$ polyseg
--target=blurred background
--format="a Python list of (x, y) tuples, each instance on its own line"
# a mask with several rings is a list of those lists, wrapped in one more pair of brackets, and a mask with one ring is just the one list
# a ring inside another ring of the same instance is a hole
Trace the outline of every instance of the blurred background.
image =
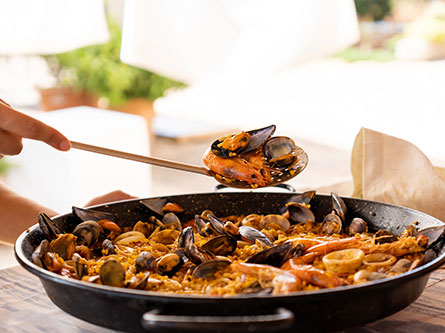
[[(17, 0), (0, 2), (0, 97), (18, 109), (40, 119), (57, 128), (73, 140), (200, 165), (203, 152), (213, 140), (223, 134), (276, 124), (278, 135), (290, 136), (309, 153), (310, 162), (304, 173), (289, 182), (297, 189), (318, 188), (337, 183), (344, 183), (343, 194), (351, 194), (350, 155), (354, 139), (361, 127), (366, 127), (410, 141), (416, 145), (437, 165), (444, 165), (445, 119), (445, 1), (407, 0), (319, 0), (306, 1), (194, 0), (189, 1), (171, 0), (111, 0), (105, 1)], [(95, 196), (118, 188), (138, 196), (161, 195), (212, 191), (215, 183), (212, 178), (99, 156), (82, 151), (56, 152), (40, 143), (27, 141), (22, 155), (0, 159), (0, 177), (16, 191), (60, 212), (68, 212), (72, 205), (81, 205)]]

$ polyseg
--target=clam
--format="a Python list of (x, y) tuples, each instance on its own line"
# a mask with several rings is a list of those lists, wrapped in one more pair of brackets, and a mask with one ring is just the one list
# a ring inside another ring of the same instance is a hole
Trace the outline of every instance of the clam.
[(178, 230), (174, 229), (167, 229), (156, 232), (152, 232), (154, 233), (150, 236), (150, 239), (157, 243), (166, 244), (172, 244), (177, 240), (180, 233)]
[(84, 245), (88, 247), (93, 245), (99, 240), (100, 232), (101, 228), (97, 222), (91, 220), (87, 221), (81, 223), (77, 225), (73, 232), (74, 235), (77, 236), (77, 244)]
[(387, 277), (387, 275), (383, 273), (378, 272), (374, 272), (364, 269), (359, 271), (354, 274), (353, 279), (355, 283), (362, 283), (382, 279)]
[(185, 263), (184, 258), (184, 251), (182, 250), (178, 250), (178, 251), (170, 253), (167, 254), (157, 259), (157, 269), (158, 273), (162, 275), (173, 276), (181, 266)]
[(411, 265), (411, 261), (407, 259), (403, 258), (401, 259), (400, 259), (391, 267), (390, 272), (396, 273), (398, 274), (403, 273), (408, 271)]
[(271, 125), (266, 127), (237, 134), (226, 137), (221, 138), (213, 142), (211, 146), (211, 150), (215, 155), (226, 158), (232, 157), (241, 154), (249, 152), (254, 150), (261, 146), (275, 131), (276, 127), (275, 125)]
[(263, 216), (258, 214), (249, 214), (242, 219), (241, 224), (243, 226), (247, 226), (252, 227), (259, 230), (263, 229), (263, 224), (261, 223)]
[(282, 215), (274, 214), (270, 214), (263, 217), (262, 218), (260, 222), (260, 225), (262, 225), (264, 229), (274, 229), (279, 230), (286, 231), (290, 228), (290, 224), (287, 218), (283, 217)]
[(99, 274), (101, 283), (104, 285), (112, 286), (116, 287), (120, 287), (124, 286), (125, 276), (126, 273), (124, 267), (117, 261), (113, 259), (109, 259), (101, 266)]
[(74, 265), (74, 269), (75, 275), (77, 279), (81, 280), (84, 275), (87, 274), (87, 267), (85, 261), (81, 256), (76, 253), (73, 256)]
[(341, 233), (342, 227), (342, 221), (340, 217), (335, 213), (331, 213), (327, 215), (326, 215), (322, 223), (322, 233), (328, 235), (337, 234)]
[(289, 220), (294, 223), (292, 224), (299, 223), (307, 223), (314, 222), (315, 220), (315, 216), (313, 213), (306, 205), (298, 203), (291, 202), (286, 204), (286, 205), (288, 209), (289, 216)]
[(182, 230), (182, 225), (180, 220), (175, 213), (171, 212), (169, 212), (164, 215), (162, 219), (162, 223), (163, 223), (165, 228), (172, 228), (177, 230), (180, 231)]
[(239, 233), (241, 236), (243, 238), (254, 243), (257, 241), (267, 246), (273, 246), (273, 243), (268, 239), (266, 235), (254, 228), (246, 226), (243, 226), (239, 227)]
[(147, 284), (150, 273), (146, 272), (148, 273), (136, 275), (131, 278), (128, 282), (128, 287), (134, 289), (141, 289), (139, 290), (145, 289), (145, 288)]
[(149, 237), (153, 231), (154, 231), (155, 227), (153, 224), (140, 221), (138, 221), (133, 227), (133, 231), (137, 231), (142, 233), (145, 237)]
[(262, 147), (264, 155), (268, 164), (274, 167), (283, 168), (291, 166), (297, 159), (297, 147), (295, 143), (291, 138), (282, 136), (276, 136), (278, 137), (273, 137), (267, 140)]
[(198, 278), (207, 279), (212, 277), (216, 274), (215, 273), (224, 269), (232, 263), (229, 259), (214, 259), (202, 263), (195, 268), (192, 274), (193, 278)]
[(136, 273), (142, 272), (145, 271), (155, 271), (157, 266), (157, 263), (155, 258), (151, 253), (147, 251), (142, 251), (138, 256), (136, 260), (135, 266), (136, 268)]
[(237, 243), (236, 239), (230, 236), (226, 235), (222, 235), (213, 238), (206, 242), (201, 248), (210, 252), (216, 255), (225, 256), (231, 255), (236, 249), (237, 247)]
[(349, 225), (347, 231), (350, 236), (352, 236), (358, 233), (364, 233), (368, 231), (367, 225), (366, 221), (365, 221), (361, 218), (355, 217), (357, 218), (352, 219), (352, 220)]

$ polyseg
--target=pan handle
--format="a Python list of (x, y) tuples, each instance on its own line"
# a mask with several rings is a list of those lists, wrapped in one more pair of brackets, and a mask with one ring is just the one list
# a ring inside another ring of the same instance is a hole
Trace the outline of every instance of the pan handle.
[[(281, 188), (289, 191), (290, 192), (296, 192), (295, 188), (291, 185), (283, 183), (282, 184), (278, 184), (271, 186), (277, 188)], [(214, 192), (216, 192), (229, 188), (229, 186), (222, 184), (217, 184), (214, 188)]]
[(147, 329), (177, 330), (182, 331), (186, 330), (199, 331), (232, 330), (230, 331), (253, 331), (258, 330), (265, 331), (276, 331), (286, 329), (292, 326), (294, 318), (293, 312), (284, 308), (278, 308), (275, 313), (264, 315), (221, 316), (165, 315), (160, 314), (161, 310), (157, 309), (146, 312), (141, 319), (142, 326)]

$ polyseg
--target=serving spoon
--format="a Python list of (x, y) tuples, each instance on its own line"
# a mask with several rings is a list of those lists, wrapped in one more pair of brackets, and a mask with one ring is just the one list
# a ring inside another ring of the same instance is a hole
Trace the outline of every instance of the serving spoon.
[[(82, 143), (74, 141), (70, 141), (72, 148), (120, 158), (144, 163), (152, 165), (174, 169), (209, 176), (214, 178), (219, 182), (230, 187), (241, 188), (252, 188), (252, 185), (244, 181), (229, 179), (223, 177), (204, 167), (189, 164), (160, 158), (135, 154), (103, 147)], [(266, 186), (273, 186), (284, 182), (294, 177), (303, 171), (308, 162), (308, 157), (305, 151), (299, 147), (297, 147), (297, 161), (289, 168), (293, 171), (280, 174), (272, 174), (272, 181)]]

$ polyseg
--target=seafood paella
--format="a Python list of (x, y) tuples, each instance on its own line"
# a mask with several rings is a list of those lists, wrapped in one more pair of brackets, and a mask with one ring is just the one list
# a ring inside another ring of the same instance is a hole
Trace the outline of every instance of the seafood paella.
[(96, 284), (158, 292), (220, 296), (228, 297), (243, 294), (281, 294), (359, 284), (390, 277), (412, 270), (436, 258), (434, 246), (444, 234), (444, 225), (418, 230), (415, 220), (398, 236), (387, 230), (369, 230), (366, 220), (349, 215), (343, 199), (335, 193), (331, 194), (332, 211), (318, 221), (311, 209), (311, 201), (316, 191), (310, 191), (294, 195), (282, 203), (282, 209), (268, 214), (251, 214), (227, 216), (216, 216), (211, 210), (205, 210), (195, 215), (193, 219), (184, 219), (184, 210), (179, 204), (162, 199), (147, 199), (140, 202), (152, 212), (142, 220), (136, 221), (132, 227), (122, 227), (117, 217), (110, 213), (73, 207), (73, 214), (79, 218), (79, 224), (69, 232), (62, 230), (45, 214), (39, 214), (39, 226), (46, 237), (32, 253), (32, 261), (39, 266), (69, 279), (75, 279)]

